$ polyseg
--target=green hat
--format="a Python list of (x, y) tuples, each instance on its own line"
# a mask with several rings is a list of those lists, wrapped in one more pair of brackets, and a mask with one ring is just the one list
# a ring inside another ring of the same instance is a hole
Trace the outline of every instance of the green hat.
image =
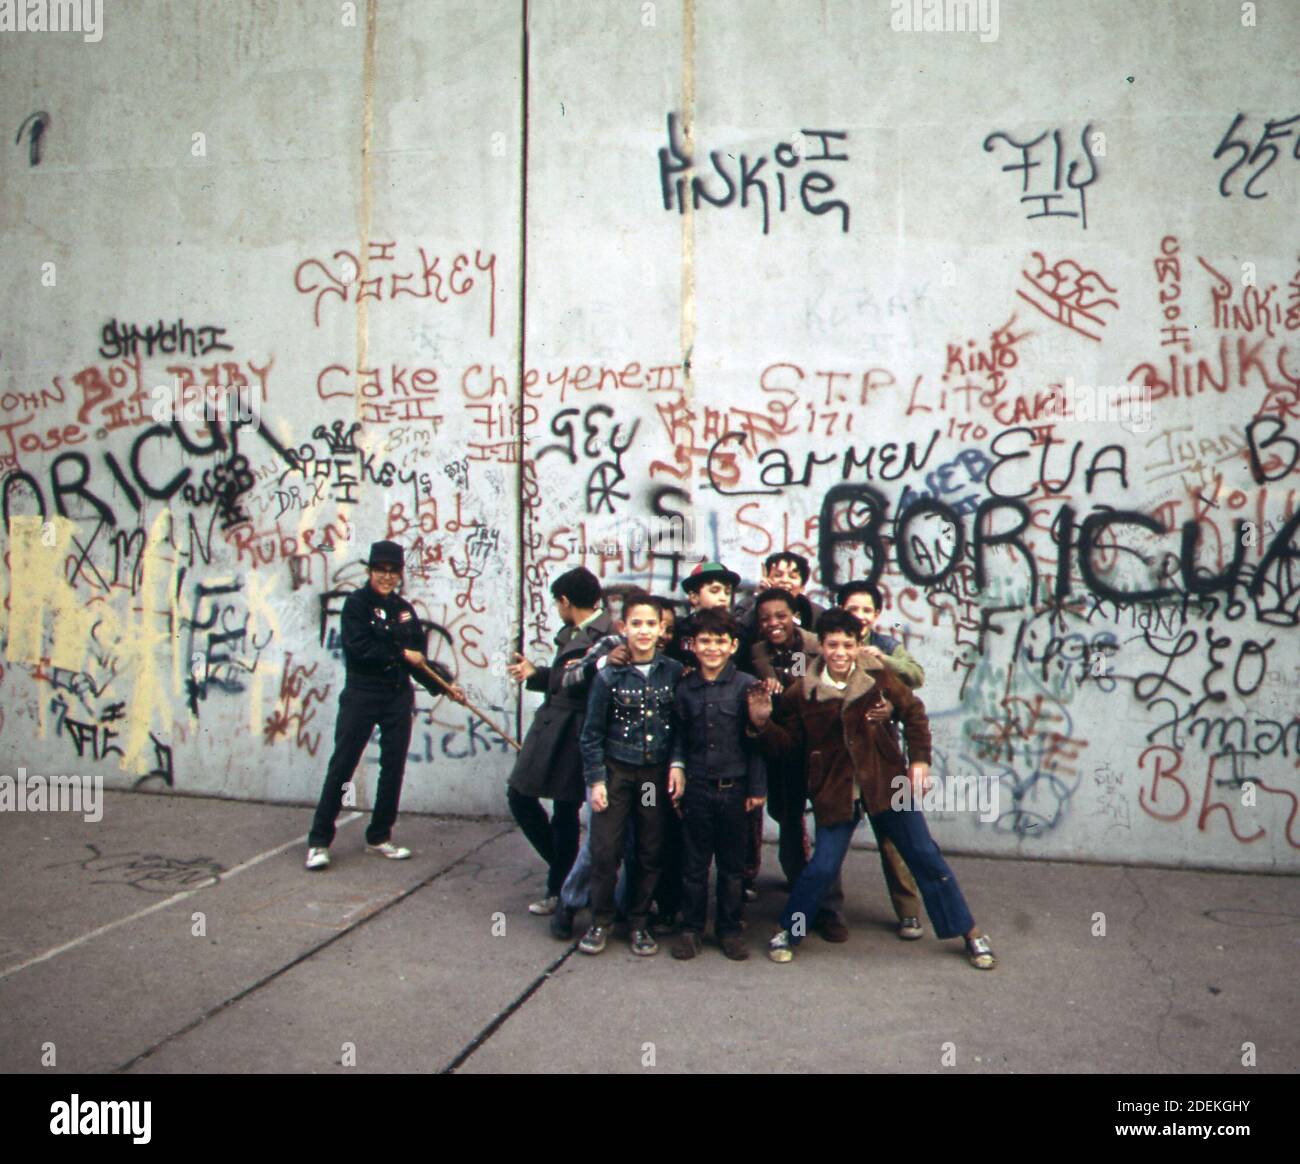
[(720, 562), (710, 561), (700, 563), (681, 583), (682, 587), (688, 594), (693, 592), (709, 582), (720, 581), (735, 589), (741, 581), (740, 576), (728, 569)]

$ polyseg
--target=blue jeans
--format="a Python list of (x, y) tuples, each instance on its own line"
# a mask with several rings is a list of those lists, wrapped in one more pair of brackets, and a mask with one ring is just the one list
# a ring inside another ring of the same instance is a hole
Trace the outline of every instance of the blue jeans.
[(790, 931), (795, 944), (802, 940), (811, 925), (821, 901), (830, 885), (837, 877), (849, 848), (852, 835), (861, 819), (860, 812), (855, 805), (853, 821), (827, 826), (816, 824), (814, 850), (811, 858), (796, 880), (779, 924), (781, 929)]
[(937, 938), (944, 939), (963, 936), (974, 927), (974, 922), (956, 878), (930, 834), (922, 810), (913, 809), (904, 811), (889, 810), (869, 817), (878, 845), (886, 839), (891, 840), (912, 873), (920, 891)]
[[(583, 809), (584, 820), (587, 826), (578, 853), (562, 886), (559, 894), (562, 905), (576, 912), (590, 905), (590, 882), (591, 864), (590, 841), (590, 808), (587, 804)], [(634, 854), (636, 845), (635, 824), (634, 820), (630, 823), (624, 861), (615, 887), (615, 903), (620, 913), (626, 913), (628, 885), (628, 856)]]
[[(868, 817), (878, 844), (886, 838), (891, 840), (914, 875), (937, 937), (943, 939), (965, 935), (975, 925), (955, 877), (928, 831), (923, 812), (919, 810), (889, 811)], [(854, 831), (861, 818), (860, 809), (855, 806), (853, 821), (831, 826), (818, 825), (812, 858), (795, 883), (780, 923), (782, 929), (789, 930), (796, 944), (805, 936), (825, 892), (840, 871)]]

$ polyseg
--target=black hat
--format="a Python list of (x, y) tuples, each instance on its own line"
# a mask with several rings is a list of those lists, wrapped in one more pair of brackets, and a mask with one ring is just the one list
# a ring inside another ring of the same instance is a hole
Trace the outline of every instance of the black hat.
[(404, 565), (404, 551), (400, 544), (390, 541), (382, 540), (371, 543), (369, 558), (365, 565), (370, 567), (385, 566), (392, 566), (401, 571)]

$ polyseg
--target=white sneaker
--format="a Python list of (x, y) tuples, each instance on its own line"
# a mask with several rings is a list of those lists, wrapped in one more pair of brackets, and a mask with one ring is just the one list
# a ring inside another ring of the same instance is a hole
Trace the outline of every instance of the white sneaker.
[(314, 847), (309, 847), (305, 864), (307, 870), (318, 870), (326, 868), (330, 865), (330, 858), (328, 848)]
[(367, 845), (367, 852), (393, 860), (405, 860), (412, 856), (411, 850), (405, 847), (396, 845), (389, 840), (376, 845)]
[(549, 916), (554, 914), (559, 904), (560, 900), (558, 896), (550, 896), (529, 904), (528, 910), (532, 915)]

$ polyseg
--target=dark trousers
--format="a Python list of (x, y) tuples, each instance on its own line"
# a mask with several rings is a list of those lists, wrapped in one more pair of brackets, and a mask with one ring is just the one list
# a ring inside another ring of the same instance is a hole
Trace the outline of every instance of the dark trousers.
[(776, 823), (779, 831), (778, 850), (779, 863), (787, 880), (793, 884), (810, 858), (811, 850), (805, 820), (807, 794), (805, 774), (801, 760), (795, 764), (769, 760), (768, 767), (769, 795), (767, 805), (767, 812)]
[(763, 825), (763, 811), (761, 806), (746, 813), (747, 829), (744, 855), (743, 880), (745, 884), (752, 885), (756, 880), (761, 868)]
[(558, 896), (561, 888), (576, 857), (579, 845), (579, 813), (581, 802), (555, 800), (549, 819), (538, 797), (527, 796), (507, 787), (507, 800), (511, 813), (528, 840), (548, 867), (546, 897)]
[(646, 929), (650, 905), (659, 880), (665, 816), (670, 810), (667, 791), (666, 764), (642, 767), (630, 767), (606, 760), (608, 806), (603, 812), (592, 812), (590, 840), (592, 861), (591, 890), (593, 921), (596, 926), (611, 927), (615, 917), (615, 888), (619, 864), (622, 860), (629, 817), (635, 816), (637, 835), (637, 869), (635, 881), (630, 885), (627, 913), (632, 930)]
[(365, 834), (367, 843), (377, 845), (389, 839), (397, 815), (406, 758), (412, 730), (413, 690), (408, 686), (379, 692), (346, 685), (340, 697), (335, 729), (335, 744), (308, 838), (309, 847), (328, 847), (335, 837), (335, 823), (342, 804), (344, 784), (350, 780), (376, 726), (380, 728), (380, 774), (370, 823)]
[(663, 817), (663, 831), (660, 875), (654, 898), (660, 920), (671, 920), (683, 907), (683, 876), (685, 856), (683, 821), (669, 802)]
[(740, 931), (743, 902), (743, 877), (749, 818), (745, 811), (745, 781), (716, 782), (701, 778), (688, 779), (684, 799), (684, 843), (685, 857), (683, 882), (684, 912), (683, 929), (702, 933), (706, 924), (709, 864), (716, 858), (716, 898), (715, 929), (719, 937)]

